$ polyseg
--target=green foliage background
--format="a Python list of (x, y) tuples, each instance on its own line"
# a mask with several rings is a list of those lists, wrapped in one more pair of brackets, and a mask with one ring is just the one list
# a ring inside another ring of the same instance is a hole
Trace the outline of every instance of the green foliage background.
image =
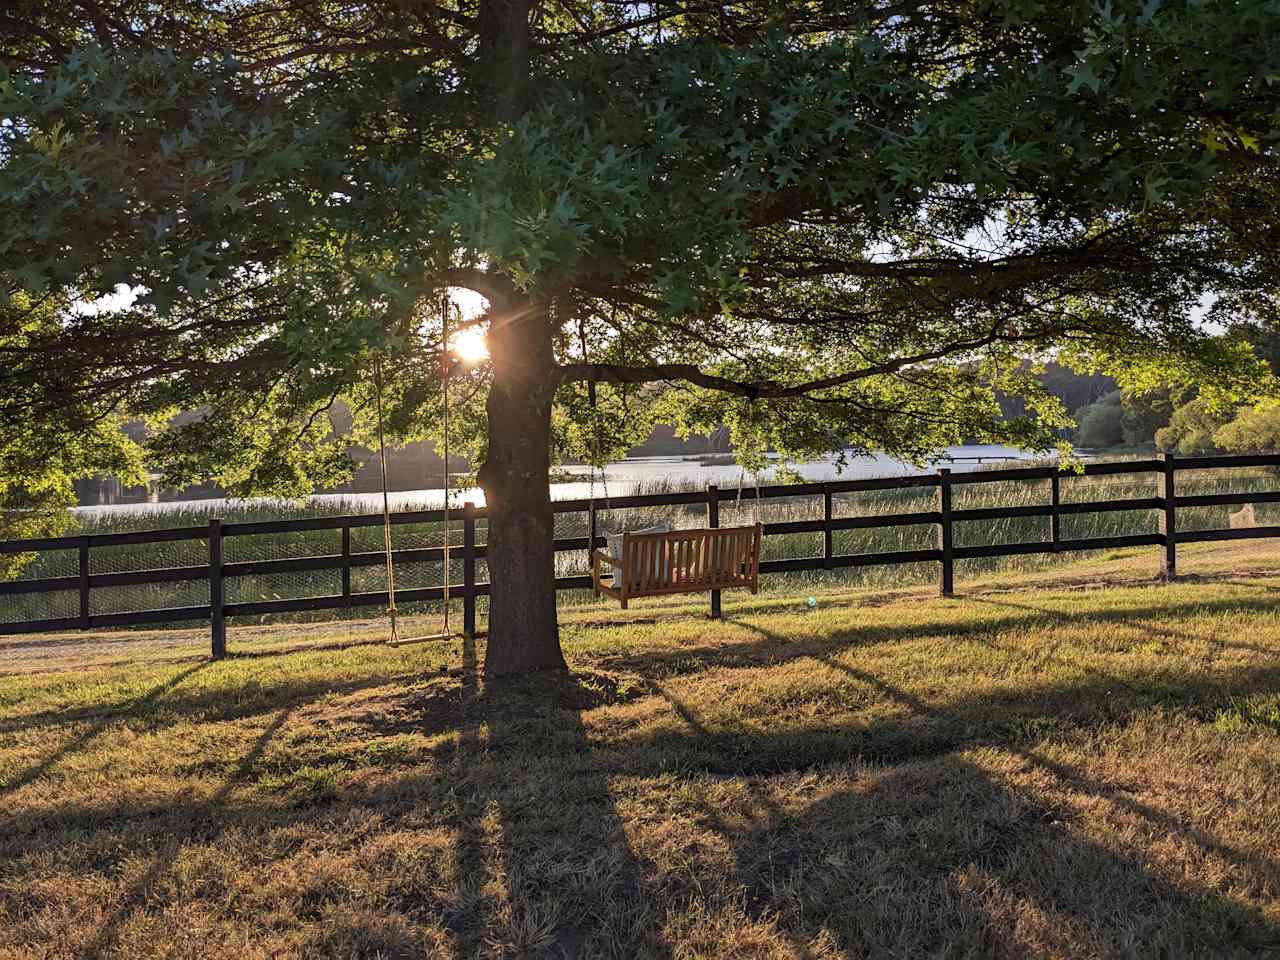
[[(387, 5), (149, 4), (103, 0), (98, 19), (27, 0), (0, 40), (0, 493), (11, 508), (65, 503), (69, 478), (91, 471), (137, 472), (144, 456), (172, 484), (213, 477), (236, 493), (302, 494), (348, 474), (347, 444), (373, 438), (372, 362), (385, 360), (387, 425), (394, 441), (433, 436), (440, 421), (441, 298), (450, 287), (502, 288), (516, 306), (485, 318), (491, 327), (545, 309), (556, 358), (555, 458), (610, 459), (663, 418), (689, 433), (728, 423), (748, 465), (770, 446), (796, 458), (844, 447), (919, 459), (941, 446), (976, 438), (1044, 449), (1056, 445), (1068, 413), (1033, 375), (1049, 359), (1114, 376), (1128, 394), (1199, 383), (1205, 409), (1234, 408), (1275, 390), (1257, 357), (1199, 320), (1228, 326), (1276, 319), (1280, 18), (1274, 1), (1117, 3), (949, 0), (895, 10), (830, 3), (744, 3), (710, 12), (603, 3), (547, 3), (528, 15), (525, 81), (495, 88), (508, 57), (486, 26), (497, 4)], [(457, 372), (457, 442), (474, 458), (484, 458), (489, 367)], [(90, 313), (78, 308), (124, 284), (139, 294), (128, 308)], [(116, 434), (126, 415), (152, 424), (144, 451)], [(1026, 417), (1001, 417), (996, 392), (1024, 397)]]

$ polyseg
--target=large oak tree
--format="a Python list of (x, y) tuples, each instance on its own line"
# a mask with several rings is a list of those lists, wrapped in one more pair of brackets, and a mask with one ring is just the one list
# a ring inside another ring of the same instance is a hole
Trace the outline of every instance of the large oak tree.
[[(554, 606), (549, 462), (566, 452), (603, 457), (659, 411), (692, 430), (727, 421), (744, 444), (802, 454), (848, 446), (911, 456), (972, 437), (1047, 446), (1062, 415), (1028, 375), (1025, 358), (1050, 356), (1110, 372), (1134, 389), (1168, 378), (1199, 381), (1241, 398), (1253, 390), (1254, 364), (1204, 323), (1271, 316), (1280, 257), (1277, 174), (1280, 13), (1270, 0), (1120, 3), (1085, 0), (748, 0), (732, 3), (559, 0), (177, 0), (15, 0), (0, 15), (0, 470), (31, 487), (80, 466), (128, 462), (102, 428), (124, 415), (149, 417), (156, 427), (146, 455), (174, 480), (213, 475), (239, 491), (306, 491), (350, 468), (327, 413), (341, 400), (355, 413), (354, 437), (369, 429), (369, 360), (386, 357), (392, 428), (402, 438), (428, 433), (439, 409), (440, 297), (452, 287), (482, 295), (491, 362), (458, 376), (489, 508), (491, 600), (486, 668), (495, 674), (562, 666)], [(1033, 417), (1003, 422), (992, 391), (1024, 393)], [(130, 306), (84, 308), (122, 283), (140, 294)], [(177, 409), (201, 411), (180, 427), (168, 420)]]

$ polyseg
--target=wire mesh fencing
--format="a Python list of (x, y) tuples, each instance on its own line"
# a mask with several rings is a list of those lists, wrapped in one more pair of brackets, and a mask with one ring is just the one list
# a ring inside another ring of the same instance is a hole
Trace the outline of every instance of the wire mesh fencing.
[[(927, 582), (937, 578), (941, 501), (937, 476), (894, 480), (719, 490), (667, 484), (658, 489), (559, 504), (554, 516), (555, 574), (563, 581), (588, 575), (590, 534), (641, 530), (661, 524), (676, 530), (708, 526), (714, 513), (719, 527), (765, 524), (761, 562), (775, 566), (761, 578), (764, 590), (793, 591), (821, 586), (885, 586)], [(0, 626), (52, 622), (74, 627), (106, 620), (122, 623), (134, 612), (197, 611), (185, 622), (198, 623), (211, 606), (208, 529), (213, 509), (179, 505), (169, 510), (77, 515), (76, 536), (31, 549), (31, 559), (8, 584), (0, 584)], [(348, 504), (301, 505), (269, 502), (221, 505), (223, 600), (239, 625), (371, 620), (385, 612), (389, 585), (381, 517), (351, 512)], [(1079, 475), (1046, 466), (956, 476), (951, 487), (949, 526), (964, 575), (1008, 569), (1037, 569), (1062, 560), (1046, 548), (1052, 539), (1077, 544), (1134, 538), (1153, 544), (1163, 488), (1160, 463), (1098, 465)], [(1177, 532), (1188, 535), (1250, 529), (1259, 535), (1280, 529), (1280, 456), (1196, 459), (1177, 469)], [(451, 585), (450, 620), (462, 621), (464, 519), (454, 510), (447, 526), (437, 511), (397, 514), (391, 529), (398, 611), (430, 630), (442, 619), (445, 603), (437, 587)], [(591, 590), (565, 584), (557, 599), (563, 604), (595, 603)], [(476, 545), (488, 542), (488, 523), (482, 511), (471, 520)], [(887, 557), (886, 563), (832, 565), (832, 557)], [(117, 535), (166, 531), (156, 542), (132, 542)], [(476, 583), (490, 580), (483, 555), (473, 557)], [(486, 601), (480, 596), (475, 603), (482, 618)], [(174, 574), (158, 580), (147, 572)]]

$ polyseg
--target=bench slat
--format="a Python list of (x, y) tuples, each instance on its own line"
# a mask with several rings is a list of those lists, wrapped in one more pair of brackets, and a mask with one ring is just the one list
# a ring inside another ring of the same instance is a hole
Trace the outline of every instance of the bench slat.
[[(756, 591), (758, 585), (759, 552), (762, 533), (761, 525), (748, 527), (692, 529), (650, 534), (624, 535), (620, 568), (602, 563), (594, 566), (597, 589), (619, 598), (625, 604), (629, 598), (742, 587)], [(601, 584), (606, 565), (613, 571), (609, 584)]]

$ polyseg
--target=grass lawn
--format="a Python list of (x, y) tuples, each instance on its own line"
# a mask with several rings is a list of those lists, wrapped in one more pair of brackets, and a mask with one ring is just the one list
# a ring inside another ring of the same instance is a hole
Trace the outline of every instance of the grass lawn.
[(68, 642), (47, 666), (27, 647), (0, 647), (15, 668), (0, 678), (0, 957), (410, 957), (1265, 956), (1280, 952), (1280, 545), (1231, 545), (1184, 552), (1185, 583), (1151, 584), (1152, 551), (961, 584), (961, 597), (944, 601), (919, 588), (825, 594), (813, 612), (789, 597), (727, 598), (724, 623), (695, 616), (702, 606), (655, 602), (621, 614), (598, 607), (571, 612), (562, 631), (573, 674), (487, 688), (473, 670), (484, 651), (470, 644), (392, 648), (363, 645), (279, 653), (291, 640), (341, 641), (353, 626), (294, 625), (295, 636), (241, 630), (231, 642), (247, 654), (214, 664), (196, 657), (201, 634), (152, 637), (132, 664)]

